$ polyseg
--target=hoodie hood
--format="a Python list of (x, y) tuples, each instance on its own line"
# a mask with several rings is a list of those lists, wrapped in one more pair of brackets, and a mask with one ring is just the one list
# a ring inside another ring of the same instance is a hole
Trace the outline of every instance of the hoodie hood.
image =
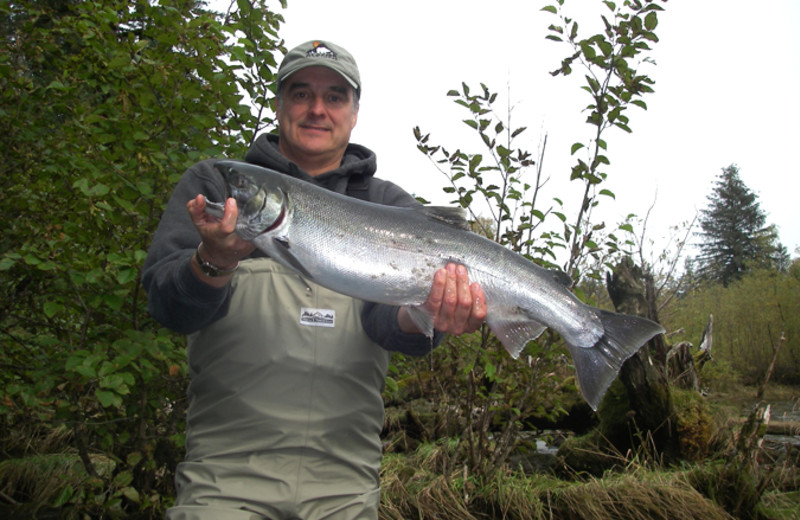
[(369, 149), (361, 145), (349, 143), (346, 150), (340, 167), (314, 177), (309, 174), (280, 154), (278, 147), (279, 137), (274, 134), (261, 134), (256, 140), (245, 156), (245, 161), (254, 164), (282, 172), (339, 193), (345, 193), (350, 177), (358, 175), (364, 178), (374, 177), (377, 167), (376, 154)]

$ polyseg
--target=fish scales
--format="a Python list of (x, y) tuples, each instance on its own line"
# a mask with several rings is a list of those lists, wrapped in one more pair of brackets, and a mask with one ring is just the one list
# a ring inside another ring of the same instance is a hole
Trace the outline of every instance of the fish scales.
[(307, 182), (250, 164), (233, 161), (220, 161), (216, 165), (225, 178), (231, 195), (235, 198), (240, 209), (236, 232), (273, 258), (307, 278), (334, 291), (368, 301), (408, 307), (411, 317), (424, 333), (433, 336), (432, 319), (420, 307), (426, 301), (434, 273), (449, 262), (461, 263), (467, 268), (471, 280), (480, 283), (486, 297), (487, 323), (513, 357), (517, 357), (528, 342), (550, 327), (563, 337), (572, 356), (584, 398), (595, 409), (623, 362), (653, 336), (664, 331), (660, 325), (640, 317), (622, 315), (594, 308), (583, 303), (568, 288), (568, 279), (563, 273), (547, 270), (493, 241), (464, 229), (465, 222), (455, 222), (452, 209), (420, 207), (406, 208), (379, 205), (334, 193)]

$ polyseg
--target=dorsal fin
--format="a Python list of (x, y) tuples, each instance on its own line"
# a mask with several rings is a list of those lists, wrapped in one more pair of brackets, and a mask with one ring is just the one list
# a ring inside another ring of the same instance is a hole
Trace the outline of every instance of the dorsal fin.
[(464, 209), (456, 207), (444, 206), (422, 206), (418, 209), (426, 215), (439, 221), (457, 228), (465, 230), (471, 230), (469, 222), (466, 219), (466, 213)]
[(556, 269), (552, 269), (548, 271), (552, 276), (555, 281), (561, 284), (567, 288), (571, 288), (574, 283), (573, 279), (566, 273), (560, 270)]

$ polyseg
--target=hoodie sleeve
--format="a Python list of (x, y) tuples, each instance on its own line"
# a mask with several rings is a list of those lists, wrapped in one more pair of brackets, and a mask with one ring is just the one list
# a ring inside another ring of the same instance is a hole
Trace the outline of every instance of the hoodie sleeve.
[(213, 168), (214, 160), (208, 160), (194, 165), (184, 173), (168, 202), (152, 241), (143, 268), (142, 281), (148, 297), (148, 306), (151, 316), (162, 325), (181, 334), (190, 334), (214, 322), (226, 313), (230, 294), (230, 286), (214, 288), (197, 279), (191, 270), (190, 261), (201, 240), (186, 210), (186, 203), (201, 193), (213, 201), (224, 201), (227, 193), (222, 179)]
[[(411, 334), (403, 332), (399, 326), (397, 318), (399, 307), (368, 302), (364, 306), (361, 316), (363, 329), (371, 339), (386, 350), (400, 352), (407, 355), (420, 356), (427, 354), (442, 341), (445, 335), (435, 331), (433, 338), (429, 338), (423, 334)], [(372, 178), (369, 187), (369, 200), (387, 205), (405, 207), (417, 206), (421, 204), (404, 190), (391, 182)]]

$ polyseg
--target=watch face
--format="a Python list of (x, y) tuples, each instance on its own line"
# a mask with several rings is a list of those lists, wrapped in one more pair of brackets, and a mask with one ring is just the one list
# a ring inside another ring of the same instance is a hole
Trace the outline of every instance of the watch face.
[(218, 276), (219, 272), (216, 268), (207, 263), (202, 263), (201, 265), (201, 269), (204, 273), (205, 274), (209, 276), (214, 277)]

